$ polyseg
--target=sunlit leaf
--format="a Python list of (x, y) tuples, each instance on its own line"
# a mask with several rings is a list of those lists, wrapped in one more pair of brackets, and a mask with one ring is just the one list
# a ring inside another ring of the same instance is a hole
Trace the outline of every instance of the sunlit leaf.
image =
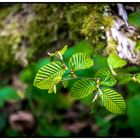
[(115, 85), (117, 81), (113, 78), (111, 72), (106, 68), (102, 68), (104, 69), (100, 69), (95, 75), (96, 78), (99, 78), (100, 82), (101, 85), (110, 86), (114, 86)]
[(76, 99), (79, 99), (87, 96), (91, 94), (96, 88), (96, 84), (93, 80), (89, 80), (84, 79), (80, 80), (79, 80), (75, 82), (72, 88), (71, 92), (71, 96)]
[(112, 54), (111, 53), (107, 59), (108, 65), (112, 67), (113, 68), (117, 68), (125, 66), (127, 64), (125, 60), (121, 59), (117, 54), (113, 53)]
[(107, 88), (100, 90), (102, 91), (102, 95), (101, 93), (100, 96), (102, 100), (104, 106), (105, 106), (107, 110), (113, 113), (121, 114), (125, 113), (126, 106), (124, 100), (122, 96), (115, 91), (111, 89)]
[(136, 77), (137, 82), (140, 83), (140, 75), (139, 73)]
[(84, 69), (89, 68), (92, 66), (93, 66), (94, 62), (93, 61), (88, 54), (84, 53), (77, 53), (73, 55), (72, 56), (69, 61), (70, 66), (71, 66), (75, 71)]
[(66, 44), (59, 52), (61, 53), (62, 56), (66, 51), (67, 51), (68, 47)]
[[(64, 72), (64, 68), (62, 64), (63, 63), (57, 62), (49, 62), (51, 63), (44, 65), (46, 66), (41, 67), (41, 68), (36, 75), (34, 81), (34, 86), (35, 86), (41, 89), (51, 89), (60, 81), (62, 77)], [(53, 90), (49, 90), (51, 91)]]

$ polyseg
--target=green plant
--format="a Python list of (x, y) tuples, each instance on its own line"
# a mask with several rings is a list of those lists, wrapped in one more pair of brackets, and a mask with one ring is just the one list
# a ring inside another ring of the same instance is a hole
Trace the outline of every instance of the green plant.
[(68, 82), (69, 80), (78, 79), (73, 85), (71, 89), (71, 94), (72, 98), (77, 99), (79, 99), (87, 96), (93, 93), (94, 91), (95, 95), (93, 101), (93, 102), (99, 97), (100, 97), (103, 104), (106, 108), (109, 111), (113, 113), (121, 114), (125, 113), (126, 106), (123, 97), (118, 93), (109, 87), (116, 85), (118, 80), (118, 83), (125, 83), (131, 80), (136, 81), (140, 83), (140, 74), (121, 73), (116, 70), (126, 65), (127, 64), (125, 60), (121, 59), (117, 54), (113, 53), (109, 55), (107, 59), (108, 67), (104, 68), (101, 69), (97, 71), (94, 77), (82, 77), (77, 75), (76, 72), (80, 70), (84, 70), (85, 69), (90, 68), (94, 65), (94, 61), (90, 56), (89, 54), (79, 52), (72, 55), (69, 60), (69, 65), (67, 66), (63, 58), (63, 56), (67, 49), (67, 46), (63, 46), (65, 47), (61, 50), (54, 53), (47, 53), (50, 57), (50, 62), (40, 68), (35, 77), (33, 85), (38, 88), (43, 89), (48, 89), (48, 93), (56, 93), (56, 86), (62, 81), (62, 85), (66, 88), (68, 86)]
[(0, 107), (1, 109), (4, 105), (5, 101), (15, 101), (16, 99), (16, 101), (20, 100), (20, 96), (19, 96), (17, 91), (12, 87), (8, 86), (4, 86), (6, 87), (0, 88), (0, 100), (1, 98), (0, 103)]
[(140, 11), (136, 11), (136, 12), (131, 13), (128, 18), (129, 23), (138, 28), (140, 28)]

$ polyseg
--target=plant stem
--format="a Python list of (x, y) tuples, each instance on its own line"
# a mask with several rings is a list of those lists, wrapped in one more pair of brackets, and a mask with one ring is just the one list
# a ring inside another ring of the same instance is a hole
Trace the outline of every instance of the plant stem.
[(93, 103), (96, 99), (97, 101), (98, 96), (102, 94), (102, 92), (100, 88), (99, 87), (99, 79), (97, 79), (97, 87), (98, 91), (95, 96), (93, 100), (92, 101)]
[(92, 101), (93, 103), (96, 99), (97, 100), (99, 93), (97, 91), (97, 93)]
[(109, 66), (110, 70), (111, 71), (113, 75), (118, 75), (116, 73), (111, 66)]
[(100, 90), (98, 83), (97, 85), (97, 88), (99, 92), (98, 92), (100, 96), (102, 93), (101, 88)]
[(76, 79), (88, 79), (91, 80), (89, 79), (94, 80), (99, 78), (95, 78), (83, 77), (72, 77), (72, 78), (61, 80), (62, 81), (66, 81)]
[[(76, 75), (73, 69), (71, 67), (70, 69), (70, 73), (71, 73), (73, 77), (71, 78), (60, 80), (61, 82), (66, 81), (72, 80), (75, 79), (84, 79), (93, 80), (97, 80), (100, 78), (94, 78), (84, 77), (80, 77), (76, 76)], [(137, 74), (117, 74), (110, 65), (109, 68), (113, 75), (112, 74), (113, 77), (122, 76), (126, 76), (130, 75), (134, 76)], [(62, 57), (61, 53), (58, 52), (59, 56), (55, 55), (56, 57), (60, 59), (63, 64), (65, 69), (67, 70), (68, 68), (65, 62), (64, 63), (63, 55)], [(101, 93), (102, 93), (99, 87), (97, 87), (100, 92)], [(132, 80), (135, 80), (133, 76)], [(48, 53), (49, 55), (51, 54), (49, 53)], [(53, 80), (52, 81), (53, 83)]]
[(60, 57), (59, 57), (63, 64), (65, 69), (67, 70), (68, 68), (64, 61), (63, 56), (62, 57), (61, 53), (58, 52), (58, 53)]

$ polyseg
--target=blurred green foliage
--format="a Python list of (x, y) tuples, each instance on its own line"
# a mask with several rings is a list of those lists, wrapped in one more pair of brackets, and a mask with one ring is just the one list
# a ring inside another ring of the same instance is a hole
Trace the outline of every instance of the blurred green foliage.
[(136, 12), (131, 13), (128, 18), (129, 23), (138, 28), (140, 28), (140, 11), (136, 11)]
[(7, 86), (0, 89), (0, 107), (3, 107), (5, 101), (9, 101), (12, 100), (10, 101), (15, 100), (20, 99), (20, 98), (17, 94), (15, 89), (13, 87)]
[(136, 136), (140, 136), (139, 130), (140, 128), (140, 114), (138, 113), (140, 106), (140, 95), (134, 95), (133, 97), (128, 100), (128, 122), (130, 126), (134, 129), (135, 133)]

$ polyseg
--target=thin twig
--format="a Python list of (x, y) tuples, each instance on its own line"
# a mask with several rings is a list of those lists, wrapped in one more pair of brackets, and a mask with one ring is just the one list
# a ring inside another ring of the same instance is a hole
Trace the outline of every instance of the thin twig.
[(66, 81), (76, 79), (84, 79), (82, 78), (86, 79), (90, 79), (88, 80), (92, 79), (90, 80), (98, 79), (100, 78), (95, 78), (83, 77), (72, 77), (74, 78), (65, 79), (60, 81)]
[[(80, 77), (76, 76), (78, 77), (74, 77), (66, 79), (60, 80), (60, 82), (72, 80), (77, 79), (81, 79), (94, 80), (101, 79), (99, 78), (91, 77), (93, 78), (87, 77)], [(115, 75), (111, 75), (114, 77), (121, 76), (129, 76), (127, 75), (135, 76), (137, 74), (119, 74)], [(56, 82), (53, 80), (48, 80), (48, 81), (52, 82)]]
[(97, 93), (92, 101), (93, 103), (96, 99), (97, 100), (99, 93), (97, 91)]

